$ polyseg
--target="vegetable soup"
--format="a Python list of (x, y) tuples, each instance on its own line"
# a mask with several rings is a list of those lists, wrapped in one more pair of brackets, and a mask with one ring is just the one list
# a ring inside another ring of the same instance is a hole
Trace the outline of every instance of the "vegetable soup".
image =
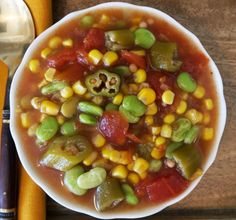
[(55, 188), (59, 194), (64, 195), (71, 201), (77, 201), (78, 206), (85, 206), (100, 211), (138, 209), (170, 200), (186, 190), (191, 182), (202, 175), (202, 169), (210, 151), (217, 123), (217, 105), (216, 94), (211, 72), (208, 66), (209, 60), (185, 35), (163, 20), (141, 12), (122, 9), (97, 10), (96, 11), (77, 18), (60, 27), (38, 47), (25, 68), (18, 88), (17, 111), (18, 128), (29, 158), (39, 170), (44, 182)]

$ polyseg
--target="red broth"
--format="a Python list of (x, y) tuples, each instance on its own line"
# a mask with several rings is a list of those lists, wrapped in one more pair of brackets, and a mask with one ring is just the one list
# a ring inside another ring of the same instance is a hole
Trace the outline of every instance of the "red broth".
[[(197, 82), (197, 83), (205, 88), (205, 94), (203, 99), (197, 99), (190, 94), (187, 99), (188, 109), (195, 109), (204, 115), (206, 120), (207, 115), (210, 117), (209, 122), (201, 123), (200, 126), (216, 129), (218, 115), (217, 100), (213, 78), (213, 74), (209, 68), (209, 60), (193, 43), (189, 38), (165, 21), (142, 12), (136, 11), (129, 11), (116, 9), (100, 10), (90, 14), (95, 17), (95, 24), (100, 20), (101, 15), (107, 15), (111, 20), (112, 25), (108, 26), (104, 25), (98, 26), (105, 30), (113, 30), (115, 21), (124, 21), (126, 24), (125, 28), (135, 27), (142, 21), (146, 22), (150, 21), (147, 28), (153, 33), (158, 41), (175, 42), (178, 48), (178, 59), (183, 62), (179, 70), (174, 73), (158, 70), (153, 70), (150, 66), (147, 58), (147, 81), (156, 93), (157, 98), (158, 112), (155, 116), (154, 122), (156, 126), (160, 126), (166, 114), (175, 112), (176, 108), (181, 100), (184, 100), (184, 93), (182, 93), (176, 84), (176, 78), (180, 72), (188, 72)], [(87, 53), (91, 48), (83, 48), (84, 44), (83, 41), (88, 31), (81, 29), (80, 24), (81, 17), (77, 17), (61, 26), (39, 45), (32, 58), (40, 60), (40, 72), (33, 74), (26, 66), (22, 75), (22, 79), (18, 86), (17, 101), (19, 105), (19, 113), (16, 118), (18, 127), (17, 128), (21, 135), (22, 143), (30, 163), (36, 167), (44, 183), (55, 189), (57, 193), (64, 197), (69, 201), (78, 203), (78, 206), (88, 207), (94, 210), (93, 198), (96, 189), (91, 189), (83, 196), (77, 196), (67, 190), (63, 183), (63, 172), (40, 165), (39, 162), (47, 147), (38, 147), (35, 136), (31, 137), (27, 134), (27, 128), (23, 128), (21, 121), (21, 112), (28, 112), (31, 120), (31, 124), (38, 123), (42, 114), (38, 111), (22, 107), (22, 98), (28, 96), (31, 98), (37, 96), (42, 96), (38, 87), (44, 77), (44, 73), (48, 67), (48, 60), (41, 57), (41, 51), (48, 46), (48, 40), (54, 36), (59, 36), (63, 39), (71, 38), (74, 43), (74, 47), (81, 49), (79, 53)], [(189, 182), (183, 178), (178, 176), (180, 172), (177, 167), (169, 168), (163, 163), (161, 170), (155, 174), (151, 173), (137, 184), (133, 187), (140, 198), (139, 204), (134, 206), (129, 205), (123, 202), (111, 211), (136, 210), (159, 203), (176, 196), (188, 187)], [(71, 65), (63, 64), (57, 68), (60, 73), (55, 76), (57, 80), (66, 80), (71, 83), (81, 80), (83, 82), (87, 74), (101, 68), (102, 64), (96, 65), (87, 65), (86, 60), (82, 60), (83, 65), (77, 63), (78, 56), (75, 61), (74, 55), (70, 52), (70, 48), (59, 48), (54, 51), (52, 56), (58, 56), (57, 54), (64, 53), (62, 57), (74, 60)], [(212, 145), (212, 140), (203, 140), (200, 136), (193, 145), (200, 150), (202, 158), (201, 163), (201, 167), (204, 165), (210, 153)], [(163, 106), (161, 102), (161, 96), (167, 88), (172, 90), (175, 94), (174, 104)], [(137, 138), (143, 140), (140, 134), (147, 134), (149, 130), (148, 127), (143, 125), (144, 119), (143, 117), (138, 125), (130, 125), (130, 131), (139, 130)], [(81, 133), (91, 140), (94, 134), (99, 131), (95, 127), (85, 126)], [(210, 111), (204, 106), (203, 101), (204, 98), (211, 98), (214, 104), (214, 108)], [(165, 187), (163, 193), (157, 198), (153, 198), (153, 193), (159, 187)], [(132, 136), (128, 146), (132, 150), (137, 144), (137, 140)], [(168, 186), (175, 185), (171, 190), (166, 189), (166, 183), (168, 181)], [(126, 146), (120, 146), (115, 148), (122, 151)], [(165, 81), (164, 86), (160, 84), (160, 78)], [(175, 193), (172, 189), (180, 187)], [(173, 176), (179, 178), (177, 183)], [(101, 48), (101, 52), (104, 53), (105, 48)], [(99, 155), (102, 150), (98, 149)], [(158, 178), (158, 182), (153, 180)], [(99, 42), (96, 43), (99, 48)], [(88, 166), (85, 170), (89, 170)], [(146, 188), (147, 184), (150, 187)]]

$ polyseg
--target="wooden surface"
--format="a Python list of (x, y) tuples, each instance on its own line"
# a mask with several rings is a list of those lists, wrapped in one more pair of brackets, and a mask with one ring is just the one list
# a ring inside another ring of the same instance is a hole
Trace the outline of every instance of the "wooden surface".
[[(188, 29), (198, 36), (202, 43), (216, 63), (221, 73), (223, 79), (225, 96), (227, 104), (227, 122), (226, 127), (216, 160), (193, 192), (185, 199), (173, 206), (168, 208), (160, 213), (145, 219), (236, 219), (236, 146), (236, 49), (236, 0), (148, 0), (144, 1), (140, 0), (130, 0), (129, 2), (138, 5), (144, 5), (153, 7), (161, 10), (174, 18)], [(53, 5), (54, 23), (70, 12), (80, 9), (95, 5), (97, 3), (107, 2), (105, 1), (81, 0), (54, 0)], [(73, 220), (77, 219), (82, 220), (93, 219), (93, 218), (71, 211), (59, 205), (48, 197), (47, 204), (47, 219), (52, 220), (61, 220), (68, 219)]]

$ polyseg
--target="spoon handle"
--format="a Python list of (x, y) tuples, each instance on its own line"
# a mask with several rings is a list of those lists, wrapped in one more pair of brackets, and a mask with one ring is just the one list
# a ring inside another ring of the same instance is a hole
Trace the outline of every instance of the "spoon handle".
[(9, 127), (9, 116), (6, 117), (6, 113), (4, 114), (3, 112), (3, 119), (1, 139), (0, 165), (0, 217), (8, 219), (14, 219), (16, 212), (16, 188), (17, 176), (16, 169), (17, 171), (16, 164), (17, 159), (16, 155), (16, 151)]

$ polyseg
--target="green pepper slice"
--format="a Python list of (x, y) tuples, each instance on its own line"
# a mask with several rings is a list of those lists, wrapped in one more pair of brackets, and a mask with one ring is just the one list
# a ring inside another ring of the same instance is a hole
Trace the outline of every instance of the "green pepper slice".
[(181, 65), (182, 65), (182, 62), (176, 59), (175, 58), (175, 57), (177, 53), (177, 47), (176, 43), (168, 42), (155, 42), (153, 46), (152, 46), (150, 50), (150, 54), (149, 59), (150, 57), (151, 66), (155, 69), (159, 69), (164, 70), (170, 72), (175, 72), (179, 70)]
[(96, 73), (88, 75), (85, 80), (85, 83), (89, 91), (94, 95), (101, 96), (112, 97), (116, 95), (119, 92), (121, 83), (120, 76), (117, 74), (109, 72), (106, 70), (98, 70)]
[(97, 187), (94, 198), (94, 204), (97, 211), (103, 211), (109, 208), (111, 208), (117, 205), (124, 199), (124, 195), (122, 191), (121, 187), (118, 180), (114, 178), (108, 178), (99, 186)]
[(83, 136), (79, 135), (75, 135), (75, 136), (68, 137), (62, 136), (56, 138), (50, 143), (49, 143), (47, 151), (44, 153), (40, 161), (40, 164), (52, 168), (62, 171), (66, 171), (70, 169), (79, 163), (87, 157), (92, 151), (92, 146), (90, 142)]
[(185, 178), (189, 180), (199, 167), (200, 166), (201, 158), (200, 152), (194, 146), (190, 145), (185, 145), (175, 150), (172, 154), (174, 159), (178, 165), (179, 169), (181, 170), (182, 174)]
[(122, 29), (124, 30), (115, 30), (109, 31), (105, 33), (105, 44), (108, 49), (115, 51), (124, 49), (128, 49), (132, 47), (134, 44), (134, 33), (127, 29)]

